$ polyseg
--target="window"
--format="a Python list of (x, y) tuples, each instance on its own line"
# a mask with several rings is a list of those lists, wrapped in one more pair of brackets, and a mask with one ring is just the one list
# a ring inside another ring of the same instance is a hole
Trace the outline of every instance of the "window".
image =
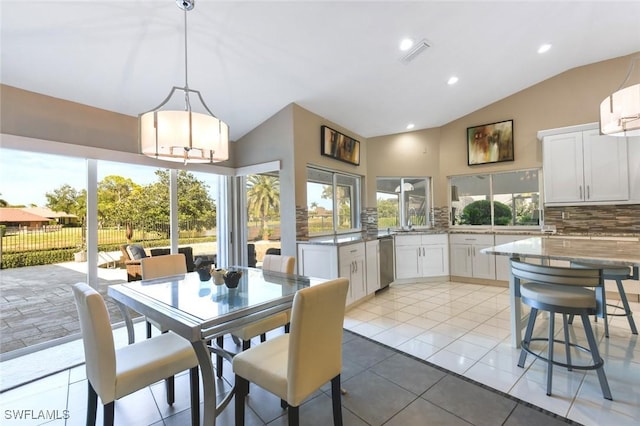
[(451, 225), (494, 226), (509, 226), (513, 227), (528, 226), (537, 227), (540, 223), (539, 215), (540, 211), (540, 174), (538, 169), (479, 175), (455, 176), (450, 178)]
[(328, 171), (312, 167), (307, 167), (307, 205), (309, 214), (308, 221), (309, 235), (315, 235), (358, 231), (360, 227), (359, 219), (360, 211), (360, 177), (337, 172)]
[(280, 185), (279, 172), (273, 172), (247, 175), (246, 180), (247, 230), (247, 237), (249, 244), (249, 265), (254, 263), (254, 255), (256, 264), (261, 264), (267, 251), (281, 248), (280, 193)]
[(429, 214), (431, 210), (431, 194), (430, 187), (431, 179), (426, 177), (415, 178), (401, 178), (381, 177), (376, 179), (376, 193), (378, 217), (378, 227), (381, 229), (403, 227), (420, 227), (431, 226)]

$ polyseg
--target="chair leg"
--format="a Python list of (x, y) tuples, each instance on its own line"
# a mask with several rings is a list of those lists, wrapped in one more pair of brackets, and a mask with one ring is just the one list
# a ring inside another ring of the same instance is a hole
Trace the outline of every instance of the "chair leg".
[[(606, 338), (609, 338), (609, 328), (607, 310), (606, 292), (603, 288), (601, 295), (602, 293), (603, 314), (604, 319), (605, 335)], [(596, 317), (596, 322), (597, 320), (597, 315)]]
[[(220, 355), (216, 355), (216, 374), (217, 378), (221, 378), (223, 373), (223, 360), (221, 356)], [(224, 336), (220, 336), (216, 338), (216, 343), (222, 350), (224, 343)]]
[(235, 426), (244, 426), (245, 418), (245, 399), (247, 394), (249, 382), (245, 379), (235, 374)]
[(566, 362), (568, 366), (568, 371), (572, 371), (571, 353), (569, 335), (568, 325), (567, 314), (563, 314), (563, 322), (564, 334), (565, 346), (566, 358)]
[(110, 403), (104, 405), (103, 409), (104, 417), (103, 415), (104, 419), (103, 425), (106, 426), (113, 426), (114, 424), (114, 415), (115, 401), (111, 401)]
[(172, 376), (165, 379), (166, 391), (166, 397), (167, 403), (170, 407), (175, 401), (175, 380), (174, 376)]
[(633, 314), (630, 308), (629, 304), (623, 284), (621, 279), (616, 279), (617, 288), (628, 320), (632, 333), (632, 334), (637, 335), (638, 333), (635, 322), (633, 318)]
[[(528, 345), (530, 343), (538, 311), (536, 308), (531, 308), (529, 316), (528, 322), (523, 341), (523, 343)], [(517, 365), (522, 368), (523, 368), (527, 357), (527, 353), (523, 348), (521, 351), (519, 360)]]
[(199, 371), (198, 367), (190, 368), (190, 384), (191, 406), (191, 416), (192, 426), (199, 426), (200, 422), (199, 403)]
[(340, 383), (340, 376), (339, 374), (331, 380), (331, 386), (333, 413), (334, 426), (342, 426), (341, 395), (342, 391)]
[(553, 357), (554, 339), (555, 317), (555, 313), (550, 311), (549, 324), (548, 347), (548, 354), (547, 377), (547, 395), (551, 396), (553, 368)]
[(299, 407), (297, 406), (289, 406), (288, 409), (288, 425), (291, 426), (299, 426)]
[(612, 397), (604, 369), (603, 361), (599, 354), (598, 346), (593, 333), (588, 316), (585, 312), (581, 316), (587, 339), (594, 364), (602, 364), (596, 370), (602, 391), (605, 399), (612, 400)]
[(97, 412), (97, 394), (95, 390), (89, 381), (87, 381), (88, 385), (87, 413), (86, 422), (87, 426), (95, 425)]

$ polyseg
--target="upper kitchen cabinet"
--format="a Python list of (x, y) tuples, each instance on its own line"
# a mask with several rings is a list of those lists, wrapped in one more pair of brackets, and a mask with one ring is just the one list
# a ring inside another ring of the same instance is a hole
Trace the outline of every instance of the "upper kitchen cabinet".
[(615, 202), (625, 202), (629, 200), (629, 163), (627, 138), (601, 135), (598, 128), (543, 136), (543, 165), (545, 204), (573, 204)]

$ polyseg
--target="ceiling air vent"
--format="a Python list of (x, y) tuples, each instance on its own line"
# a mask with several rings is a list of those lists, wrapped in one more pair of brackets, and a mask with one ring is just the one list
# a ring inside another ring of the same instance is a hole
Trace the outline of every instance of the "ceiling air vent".
[(414, 59), (421, 53), (431, 46), (423, 39), (415, 44), (406, 54), (406, 55), (401, 58), (401, 61), (406, 64), (410, 62)]

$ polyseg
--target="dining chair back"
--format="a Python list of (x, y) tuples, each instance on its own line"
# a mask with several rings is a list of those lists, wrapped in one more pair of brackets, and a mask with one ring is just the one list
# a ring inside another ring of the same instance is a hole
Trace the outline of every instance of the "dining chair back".
[(342, 425), (340, 377), (342, 366), (342, 340), (345, 305), (349, 282), (347, 278), (339, 278), (334, 280), (298, 291), (294, 297), (292, 309), (290, 333), (282, 335), (240, 353), (234, 357), (232, 366), (236, 377), (236, 397), (235, 408), (237, 425), (244, 425), (244, 402), (248, 389), (249, 383), (254, 383), (279, 397), (288, 411), (289, 425), (299, 424), (299, 405), (327, 382), (331, 381), (334, 425)]
[(88, 389), (87, 425), (95, 424), (98, 395), (104, 406), (104, 425), (114, 425), (114, 401), (161, 380), (186, 370), (190, 370), (191, 382), (191, 398), (192, 424), (199, 425), (199, 401), (198, 360), (190, 342), (175, 334), (170, 332), (116, 349), (107, 308), (103, 298), (99, 293), (85, 283), (78, 283), (73, 286), (73, 294), (78, 312), (84, 348)]
[(268, 254), (263, 257), (262, 270), (275, 271), (290, 274), (294, 274), (295, 258), (291, 256)]
[(140, 260), (141, 271), (142, 279), (145, 280), (187, 273), (186, 256), (182, 253), (158, 256), (153, 256), (144, 258)]

